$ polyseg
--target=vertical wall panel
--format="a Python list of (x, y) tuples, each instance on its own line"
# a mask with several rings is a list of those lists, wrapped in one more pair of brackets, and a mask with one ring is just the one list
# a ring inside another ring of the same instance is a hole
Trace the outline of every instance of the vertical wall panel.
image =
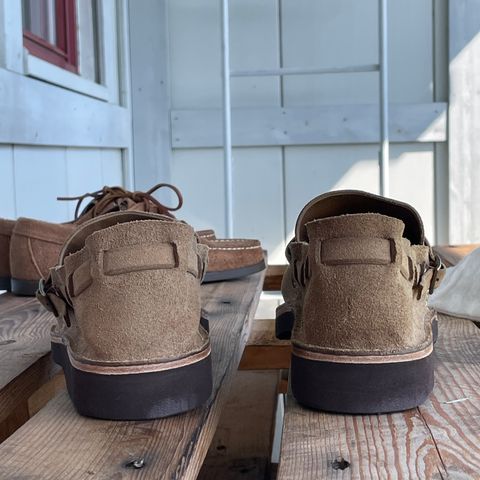
[(417, 209), (421, 216), (424, 224), (426, 236), (432, 244), (436, 243), (435, 220), (435, 190), (434, 157), (433, 149), (431, 144), (411, 144), (407, 145), (393, 145), (391, 149), (391, 155), (390, 178), (391, 184), (390, 193), (391, 197), (411, 204)]
[(67, 185), (66, 153), (64, 148), (14, 146), (15, 190), (17, 210), (17, 215), (30, 217), (53, 222), (59, 222), (66, 221), (69, 217), (67, 204), (56, 200), (56, 196), (64, 196), (68, 194)]
[[(285, 67), (328, 67), (378, 63), (378, 0), (344, 0), (335, 2), (331, 0), (282, 0), (283, 46)], [(390, 102), (428, 102), (432, 100), (432, 0), (390, 0), (389, 5), (389, 48)], [(285, 101), (287, 106), (302, 105), (369, 103), (378, 101), (378, 73), (294, 76), (285, 78)]]
[(187, 221), (196, 229), (214, 228), (218, 235), (223, 235), (225, 230), (224, 213), (223, 164), (221, 151), (217, 149), (204, 149), (200, 150), (178, 150), (174, 151), (172, 175), (172, 182), (183, 192), (184, 202), (183, 207), (178, 213), (178, 218)]
[[(168, 0), (168, 15), (170, 38), (170, 61), (171, 101), (173, 109), (190, 108), (211, 108), (220, 106), (222, 97), (220, 44), (220, 2), (208, 0)], [(232, 0), (230, 4), (231, 18), (231, 69), (248, 69), (278, 67), (278, 23), (277, 0)], [(232, 102), (234, 106), (260, 105), (269, 106), (277, 104), (279, 96), (279, 82), (277, 78), (250, 78), (232, 80)]]
[(251, 148), (234, 150), (234, 237), (260, 238), (264, 247), (268, 251), (270, 263), (283, 263), (285, 246), (284, 239), (284, 219), (282, 159), (280, 149), (274, 148)]
[[(101, 188), (101, 159), (99, 150), (91, 149), (69, 148), (66, 150), (67, 172), (68, 183), (67, 188), (69, 196), (78, 196), (88, 192), (92, 192)], [(67, 201), (68, 211), (68, 218), (73, 220), (77, 201)], [(82, 208), (88, 203), (87, 198), (82, 204)]]
[[(378, 63), (378, 0), (231, 0), (231, 62), (234, 69), (258, 69), (279, 67), (281, 58), (285, 67), (323, 67)], [(311, 197), (332, 189), (353, 188), (379, 192), (378, 144), (366, 145), (331, 145), (314, 147), (258, 148), (236, 149), (234, 153), (235, 234), (259, 237), (269, 247), (271, 263), (284, 261), (282, 250), (285, 240), (289, 241), (298, 212)], [(168, 0), (169, 48), (171, 72), (172, 109), (218, 108), (221, 104), (220, 24), (219, 3), (206, 0)], [(389, 0), (389, 17), (390, 103), (432, 102), (433, 97), (433, 0)], [(330, 104), (378, 103), (378, 73), (367, 74), (292, 76), (285, 77), (283, 83), (276, 78), (232, 79), (233, 106), (306, 106)], [(223, 166), (221, 150), (173, 150), (173, 179), (182, 186), (186, 199), (183, 215), (198, 228), (213, 226), (223, 233)], [(391, 145), (391, 195), (414, 204), (424, 217), (428, 236), (433, 242), (435, 225), (434, 210), (435, 192), (433, 158), (433, 145), (411, 144)], [(264, 192), (263, 199), (258, 193), (257, 184), (262, 183)], [(256, 198), (262, 198), (257, 207), (259, 214), (255, 213)], [(208, 182), (208, 188), (200, 187), (200, 182)]]
[(101, 169), (101, 186), (107, 185), (114, 186), (120, 186), (124, 184), (122, 155), (122, 151), (117, 149), (100, 149)]
[(330, 190), (347, 189), (359, 189), (378, 193), (378, 162), (375, 158), (376, 150), (374, 146), (366, 145), (350, 145), (348, 146), (301, 147), (292, 147), (286, 148), (285, 176), (286, 208), (287, 242), (292, 236), (295, 224), (299, 212), (308, 201), (317, 196)]
[(449, 100), (450, 104), (449, 115), (449, 199), (450, 221), (449, 229), (450, 241), (454, 243), (476, 243), (480, 241), (480, 97), (477, 83), (480, 76), (480, 10), (478, 0), (450, 0), (449, 5), (449, 77), (450, 85)]
[(0, 146), (0, 196), (2, 212), (0, 216), (25, 216), (53, 222), (63, 222), (73, 219), (76, 201), (56, 201), (57, 196), (76, 196), (95, 191), (106, 185), (123, 185), (122, 159), (121, 150), (116, 149), (75, 148), (18, 146)]
[(10, 145), (0, 145), (0, 217), (11, 218), (16, 218), (14, 183), (13, 147)]
[[(287, 233), (292, 236), (297, 216), (304, 204), (314, 197), (330, 190), (349, 189), (358, 189), (378, 193), (378, 161), (376, 160), (377, 150), (375, 146), (363, 145), (352, 145), (350, 146), (313, 147), (292, 147), (287, 149), (286, 170)], [(391, 145), (391, 196), (411, 204), (418, 210), (423, 219), (428, 238), (433, 242), (435, 238), (434, 225), (434, 171), (432, 147), (428, 144), (407, 144), (403, 145)]]
[[(283, 187), (282, 161), (279, 149), (275, 148), (234, 149), (234, 237), (259, 238), (269, 253), (269, 262), (282, 263), (284, 258)], [(176, 150), (174, 158), (173, 181), (182, 191), (184, 198), (184, 205), (177, 215), (180, 219), (187, 220), (195, 229), (214, 228), (218, 236), (225, 236), (223, 173), (223, 160), (221, 151), (217, 149), (204, 149), (200, 150)]]
[[(220, 3), (207, 0), (168, 0), (168, 16), (170, 40), (170, 73), (172, 109), (220, 107), (221, 103), (220, 13), (219, 9)], [(234, 153), (234, 236), (260, 238), (269, 252), (271, 262), (283, 262), (284, 238), (282, 148), (237, 148)], [(215, 228), (219, 236), (225, 233), (224, 217), (223, 157), (222, 151), (217, 149), (193, 149), (189, 150), (174, 150), (172, 165), (172, 181), (181, 188), (185, 198), (184, 206), (178, 216), (188, 221), (196, 228)], [(274, 68), (279, 66), (278, 0), (232, 0), (230, 4), (231, 62), (232, 69)], [(232, 79), (232, 104), (239, 107), (254, 106), (274, 106), (280, 104), (280, 78), (257, 78)]]

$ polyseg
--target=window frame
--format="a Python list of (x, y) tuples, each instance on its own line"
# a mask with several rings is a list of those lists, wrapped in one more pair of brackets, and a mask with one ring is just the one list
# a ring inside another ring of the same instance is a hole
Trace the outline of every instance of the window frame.
[[(100, 0), (99, 5), (99, 36), (101, 79), (100, 84), (82, 76), (82, 45), (77, 41), (79, 64), (79, 72), (75, 73), (59, 67), (32, 54), (25, 48), (23, 41), (22, 0), (0, 0), (0, 31), (4, 32), (5, 42), (0, 42), (0, 75), (2, 68), (18, 74), (116, 105), (126, 106), (130, 104), (129, 91), (130, 80), (128, 70), (129, 60), (128, 39), (128, 5), (127, 0)], [(78, 25), (77, 40), (83, 34), (82, 25)], [(78, 2), (76, 2), (77, 10), (77, 22), (78, 20)]]
[(24, 45), (29, 53), (56, 66), (74, 73), (78, 73), (78, 61), (76, 8), (76, 0), (55, 0), (55, 11), (57, 44), (55, 45), (36, 35), (29, 30), (23, 29), (23, 39)]

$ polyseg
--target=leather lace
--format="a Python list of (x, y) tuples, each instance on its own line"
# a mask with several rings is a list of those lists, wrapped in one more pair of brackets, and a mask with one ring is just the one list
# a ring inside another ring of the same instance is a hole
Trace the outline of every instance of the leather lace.
[[(129, 191), (119, 186), (110, 187), (106, 186), (99, 190), (94, 192), (89, 192), (79, 196), (65, 197), (57, 197), (57, 200), (64, 201), (73, 201), (77, 200), (74, 217), (74, 221), (89, 211), (94, 217), (108, 212), (127, 209), (128, 207), (126, 200), (129, 199), (137, 204), (143, 203), (146, 211), (152, 211), (152, 209), (158, 213), (174, 217), (170, 212), (179, 210), (183, 204), (183, 198), (181, 193), (178, 188), (173, 185), (166, 183), (160, 183), (145, 192), (139, 191)], [(162, 188), (169, 188), (177, 195), (178, 201), (177, 206), (173, 207), (167, 206), (163, 204), (154, 197), (153, 193)], [(87, 197), (92, 199), (83, 210), (80, 210), (82, 204)]]

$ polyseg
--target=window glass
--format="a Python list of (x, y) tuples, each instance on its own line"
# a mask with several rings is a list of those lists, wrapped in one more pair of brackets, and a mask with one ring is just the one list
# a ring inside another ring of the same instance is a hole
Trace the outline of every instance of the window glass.
[(56, 31), (55, 0), (23, 0), (23, 25), (25, 29), (44, 40), (53, 45), (57, 44)]
[(100, 53), (99, 28), (100, 23), (99, 18), (99, 4), (98, 0), (83, 0), (78, 3), (78, 21), (80, 33), (79, 43), (80, 53), (80, 69), (81, 75), (89, 79), (98, 83), (102, 83), (102, 78), (100, 65), (101, 59)]

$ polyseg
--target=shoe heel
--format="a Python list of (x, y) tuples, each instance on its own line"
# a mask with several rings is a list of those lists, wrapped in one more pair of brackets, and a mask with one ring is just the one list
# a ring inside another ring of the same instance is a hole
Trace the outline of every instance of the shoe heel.
[(433, 389), (434, 381), (434, 357), (433, 352), (423, 358), (400, 362), (394, 361), (383, 363), (343, 363), (331, 361), (322, 361), (304, 358), (308, 355), (296, 355), (294, 350), (292, 357), (290, 377), (292, 392), (297, 401), (304, 406), (319, 410), (352, 414), (373, 414), (400, 411), (416, 407), (424, 402)]
[(200, 360), (173, 369), (144, 373), (114, 374), (103, 374), (84, 371), (75, 367), (70, 360), (66, 346), (56, 342), (52, 342), (53, 360), (64, 368), (68, 391), (74, 405), (79, 414), (90, 417), (112, 420), (143, 420), (166, 417), (191, 410), (204, 404), (211, 394), (212, 388), (212, 380), (211, 357), (210, 353)]

